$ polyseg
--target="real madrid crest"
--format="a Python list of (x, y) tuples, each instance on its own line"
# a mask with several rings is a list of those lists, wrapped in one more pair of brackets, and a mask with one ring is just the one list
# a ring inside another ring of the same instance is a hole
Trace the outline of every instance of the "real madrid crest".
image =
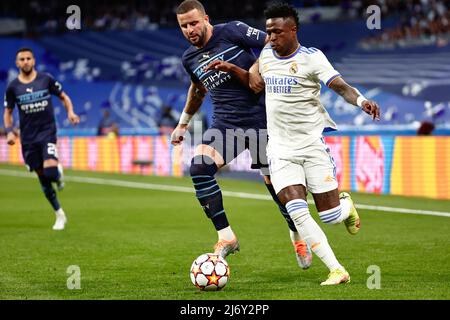
[(289, 70), (291, 74), (296, 74), (298, 71), (298, 67), (296, 63), (292, 63), (292, 64)]

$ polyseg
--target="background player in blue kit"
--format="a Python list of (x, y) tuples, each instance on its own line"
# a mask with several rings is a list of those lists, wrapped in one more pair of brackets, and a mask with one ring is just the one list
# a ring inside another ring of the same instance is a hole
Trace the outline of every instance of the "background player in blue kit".
[(60, 191), (64, 185), (62, 174), (62, 168), (58, 162), (57, 148), (56, 125), (51, 95), (59, 96), (67, 112), (69, 121), (73, 124), (79, 123), (79, 117), (74, 113), (72, 103), (68, 95), (63, 92), (61, 84), (48, 74), (35, 71), (35, 60), (32, 50), (28, 48), (22, 48), (16, 52), (16, 65), (19, 70), (19, 76), (8, 85), (5, 96), (4, 124), (7, 134), (7, 143), (11, 145), (15, 144), (16, 137), (12, 130), (13, 122), (13, 112), (15, 105), (19, 106), (20, 134), (23, 158), (30, 171), (35, 171), (38, 176), (43, 192), (55, 211), (57, 218), (52, 230), (63, 230), (67, 221), (65, 214), (59, 203), (52, 183), (56, 183)]
[[(289, 226), (291, 239), (296, 249), (297, 259), (301, 267), (308, 268), (311, 262), (311, 253), (305, 242), (300, 238), (285, 208), (279, 201), (269, 179), (265, 149), (267, 141), (264, 96), (255, 94), (246, 84), (249, 79), (241, 79), (230, 72), (225, 72), (208, 69), (208, 65), (215, 60), (230, 61), (247, 71), (256, 60), (251, 48), (262, 49), (266, 41), (266, 33), (238, 21), (212, 26), (202, 4), (195, 0), (186, 0), (179, 5), (176, 11), (178, 22), (183, 34), (192, 45), (182, 56), (183, 65), (191, 77), (191, 85), (188, 92), (186, 104), (178, 125), (172, 134), (172, 144), (177, 145), (181, 143), (190, 120), (200, 107), (207, 92), (210, 92), (214, 108), (213, 123), (210, 129), (204, 134), (202, 143), (197, 146), (191, 163), (190, 172), (198, 199), (206, 214), (212, 221), (218, 233), (219, 240), (215, 246), (215, 253), (224, 256), (239, 250), (239, 243), (229, 224), (223, 206), (221, 190), (214, 177), (217, 171), (235, 158), (248, 147), (252, 155), (252, 168), (260, 169), (265, 176), (266, 185), (274, 200), (278, 205)], [(242, 132), (252, 130), (255, 134), (252, 138)], [(234, 128), (234, 136), (230, 137), (226, 132)]]

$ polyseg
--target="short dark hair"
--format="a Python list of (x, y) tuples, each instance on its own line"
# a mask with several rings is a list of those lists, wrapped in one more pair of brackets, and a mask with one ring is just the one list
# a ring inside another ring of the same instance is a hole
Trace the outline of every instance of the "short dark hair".
[(185, 0), (181, 4), (180, 3), (176, 9), (176, 14), (183, 14), (195, 9), (196, 9), (202, 13), (202, 14), (206, 14), (206, 12), (203, 5), (197, 0)]
[(34, 56), (33, 50), (31, 48), (25, 47), (21, 47), (23, 48), (18, 49), (16, 53), (16, 58), (18, 54), (22, 52), (31, 52)]
[(297, 10), (292, 6), (286, 3), (275, 3), (269, 7), (264, 11), (265, 17), (266, 19), (277, 18), (291, 18), (293, 19), (295, 23), (297, 28), (299, 27), (299, 19)]

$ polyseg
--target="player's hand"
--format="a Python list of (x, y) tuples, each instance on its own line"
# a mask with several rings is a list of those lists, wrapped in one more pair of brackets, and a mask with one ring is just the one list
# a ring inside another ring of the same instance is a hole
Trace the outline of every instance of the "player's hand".
[(380, 108), (376, 102), (371, 100), (364, 100), (362, 103), (362, 109), (368, 114), (372, 116), (373, 120), (381, 121), (380, 120)]
[(228, 62), (219, 60), (216, 60), (212, 62), (205, 68), (205, 71), (216, 70), (226, 72), (231, 72), (234, 65)]
[(176, 128), (174, 130), (171, 135), (171, 144), (175, 146), (180, 145), (184, 139), (184, 136), (187, 130), (187, 125), (183, 124), (178, 124)]
[(264, 90), (265, 88), (265, 83), (263, 79), (258, 72), (258, 74), (249, 73), (249, 87), (256, 93), (258, 93)]
[(12, 146), (13, 145), (15, 144), (16, 137), (15, 133), (11, 132), (10, 131), (7, 135), (7, 144)]
[(74, 113), (75, 112), (71, 112), (69, 113), (68, 114), (68, 118), (71, 124), (75, 125), (79, 123), (80, 121), (80, 120), (79, 116)]

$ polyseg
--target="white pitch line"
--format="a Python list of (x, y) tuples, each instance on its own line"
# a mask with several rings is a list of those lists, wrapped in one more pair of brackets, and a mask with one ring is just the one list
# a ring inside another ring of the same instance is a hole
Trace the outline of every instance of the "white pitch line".
[[(157, 184), (138, 182), (110, 179), (73, 176), (65, 176), (65, 180), (74, 182), (123, 187), (138, 189), (142, 189), (175, 192), (192, 193), (196, 191), (191, 187), (187, 187), (168, 185)], [(377, 211), (403, 213), (435, 216), (448, 217), (450, 218), (450, 212), (444, 212), (403, 208), (357, 204), (356, 207), (361, 209), (365, 209)], [(273, 201), (271, 197), (267, 195), (241, 192), (235, 192), (222, 190), (222, 194), (226, 196), (247, 199), (252, 199), (269, 201)], [(0, 169), (0, 175), (28, 178), (35, 178), (35, 174), (20, 171)], [(314, 204), (312, 202), (308, 204)]]

